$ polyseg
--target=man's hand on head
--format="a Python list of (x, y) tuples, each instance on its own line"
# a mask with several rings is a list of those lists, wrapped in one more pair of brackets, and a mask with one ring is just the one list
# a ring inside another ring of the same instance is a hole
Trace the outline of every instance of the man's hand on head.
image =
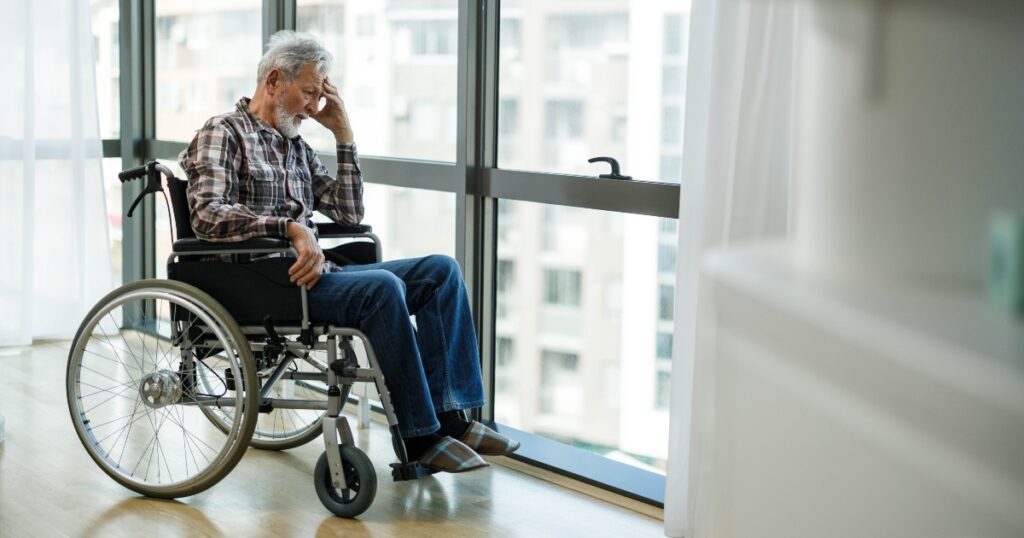
[(297, 261), (289, 268), (289, 277), (292, 282), (300, 286), (305, 284), (310, 288), (314, 287), (320, 278), (325, 257), (314, 235), (313, 230), (292, 220), (287, 227), (287, 235), (293, 246), (298, 253)]
[(330, 79), (325, 77), (323, 83), (323, 97), (326, 101), (325, 107), (312, 116), (314, 120), (322, 124), (332, 132), (339, 143), (350, 143), (355, 140), (344, 104), (336, 87), (331, 83)]

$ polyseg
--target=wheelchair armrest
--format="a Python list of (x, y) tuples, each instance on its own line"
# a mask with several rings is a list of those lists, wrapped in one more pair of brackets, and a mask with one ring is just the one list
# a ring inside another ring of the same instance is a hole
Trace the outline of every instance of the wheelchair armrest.
[(334, 223), (318, 223), (316, 223), (320, 238), (344, 237), (363, 236), (372, 232), (372, 226), (363, 224), (351, 225), (342, 225)]
[(217, 253), (228, 254), (254, 252), (262, 252), (260, 253), (286, 251), (291, 248), (290, 241), (284, 238), (266, 237), (261, 237), (235, 242), (209, 242), (194, 238), (186, 238), (175, 241), (172, 247), (174, 254), (194, 254)]

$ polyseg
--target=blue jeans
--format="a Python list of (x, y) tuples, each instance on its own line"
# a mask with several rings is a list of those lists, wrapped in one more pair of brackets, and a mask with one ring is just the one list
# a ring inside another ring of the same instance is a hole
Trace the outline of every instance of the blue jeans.
[[(475, 331), (467, 294), (457, 262), (448, 256), (434, 255), (425, 257), (363, 265), (344, 266), (342, 272), (326, 273), (308, 293), (310, 321), (357, 328), (366, 334), (376, 354), (389, 391), (403, 437), (421, 436), (439, 430), (436, 413), (480, 407), (484, 403), (482, 379)], [(416, 328), (411, 322), (410, 315), (416, 315)]]

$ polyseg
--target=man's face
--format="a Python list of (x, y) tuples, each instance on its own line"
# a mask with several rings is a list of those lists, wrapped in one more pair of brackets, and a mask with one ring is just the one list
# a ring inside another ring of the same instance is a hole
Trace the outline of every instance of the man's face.
[(322, 96), (324, 75), (318, 72), (312, 64), (307, 64), (300, 72), (297, 78), (289, 82), (284, 82), (275, 99), (274, 107), (276, 127), (285, 137), (292, 138), (298, 134), (298, 129), (301, 121), (316, 114), (319, 109), (319, 102)]

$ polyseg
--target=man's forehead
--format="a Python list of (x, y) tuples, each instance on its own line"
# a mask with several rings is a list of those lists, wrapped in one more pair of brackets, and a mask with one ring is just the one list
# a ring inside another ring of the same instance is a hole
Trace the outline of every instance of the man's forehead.
[(298, 76), (298, 80), (304, 84), (310, 84), (321, 87), (326, 75), (317, 70), (314, 65), (308, 64), (303, 67)]

